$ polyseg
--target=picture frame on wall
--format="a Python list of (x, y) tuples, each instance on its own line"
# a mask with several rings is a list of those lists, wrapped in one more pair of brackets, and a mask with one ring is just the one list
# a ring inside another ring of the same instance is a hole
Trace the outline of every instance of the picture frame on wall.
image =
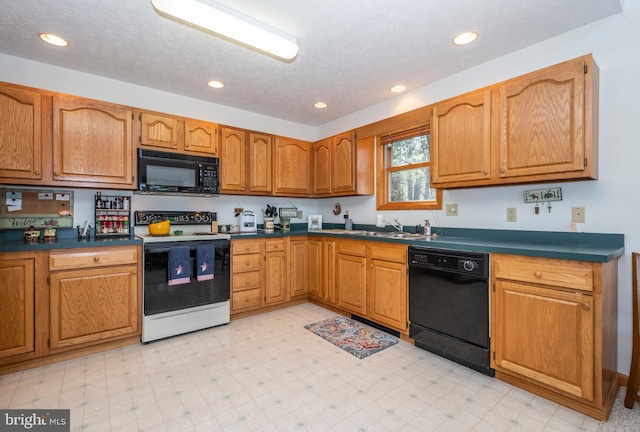
[(308, 229), (309, 231), (318, 230), (322, 229), (322, 215), (309, 215), (308, 218)]

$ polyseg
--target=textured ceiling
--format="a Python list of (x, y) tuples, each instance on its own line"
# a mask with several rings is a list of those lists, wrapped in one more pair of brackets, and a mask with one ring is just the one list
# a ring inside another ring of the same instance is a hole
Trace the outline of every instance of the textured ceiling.
[[(0, 52), (149, 87), (312, 126), (317, 126), (394, 97), (387, 89), (402, 82), (411, 90), (452, 74), (621, 11), (620, 0), (245, 0), (218, 1), (297, 37), (300, 49), (296, 60), (286, 63), (158, 16), (148, 0), (0, 0)], [(453, 35), (469, 29), (479, 32), (480, 38), (471, 46), (455, 47), (450, 42)], [(37, 38), (39, 32), (56, 33), (68, 39), (71, 45), (64, 49), (48, 46)], [(226, 83), (223, 90), (212, 90), (205, 85), (212, 78)], [(321, 99), (330, 105), (324, 110), (314, 109), (313, 103)]]

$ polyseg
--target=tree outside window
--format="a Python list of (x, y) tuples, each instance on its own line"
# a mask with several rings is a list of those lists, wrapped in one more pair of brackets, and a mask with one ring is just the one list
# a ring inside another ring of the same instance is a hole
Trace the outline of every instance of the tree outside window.
[(441, 208), (441, 192), (430, 187), (430, 136), (428, 128), (421, 128), (414, 130), (381, 137), (379, 155), (378, 185), (377, 196), (378, 209), (430, 209)]

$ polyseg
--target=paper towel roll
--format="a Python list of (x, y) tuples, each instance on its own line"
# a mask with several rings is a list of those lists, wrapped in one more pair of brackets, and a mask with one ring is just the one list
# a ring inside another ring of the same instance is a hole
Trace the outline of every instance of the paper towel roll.
[(383, 217), (381, 214), (378, 214), (376, 220), (376, 226), (380, 227), (384, 226), (384, 222)]

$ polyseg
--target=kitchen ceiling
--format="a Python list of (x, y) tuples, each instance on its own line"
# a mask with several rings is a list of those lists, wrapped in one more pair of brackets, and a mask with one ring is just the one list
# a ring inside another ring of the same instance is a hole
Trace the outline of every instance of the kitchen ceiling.
[[(0, 0), (0, 52), (7, 54), (102, 76), (311, 126), (318, 126), (397, 96), (388, 89), (399, 83), (406, 85), (408, 92), (452, 74), (622, 11), (620, 0), (292, 0), (217, 0), (227, 6), (295, 36), (299, 45), (299, 54), (292, 62), (284, 62), (159, 16), (148, 0)], [(457, 33), (472, 29), (481, 35), (475, 43), (461, 48), (450, 43)], [(42, 31), (57, 34), (71, 42), (68, 48), (51, 47), (37, 37)], [(221, 90), (207, 87), (208, 80), (220, 80), (226, 84)], [(327, 102), (328, 108), (318, 109), (312, 105), (318, 101)]]

